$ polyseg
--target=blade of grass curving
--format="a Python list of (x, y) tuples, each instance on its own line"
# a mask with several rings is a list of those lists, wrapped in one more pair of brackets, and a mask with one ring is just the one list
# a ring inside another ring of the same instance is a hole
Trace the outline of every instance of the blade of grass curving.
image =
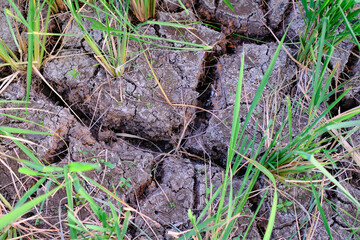
[(15, 55), (7, 46), (3, 41), (4, 40), (0, 39), (0, 59), (2, 59), (5, 63), (9, 64), (16, 72), (19, 68), (18, 61), (19, 63), (19, 61)]
[(345, 122), (335, 123), (331, 122), (322, 127), (316, 132), (316, 136), (321, 136), (322, 134), (331, 130), (338, 129), (350, 128), (353, 127), (360, 126), (360, 120), (352, 120), (354, 121), (349, 121)]
[[(349, 240), (352, 238), (350, 238), (353, 234), (359, 240), (360, 240), (360, 236), (357, 234), (359, 234), (360, 226), (354, 229), (354, 228), (355, 227), (348, 223), (347, 219), (345, 219), (343, 215), (338, 211), (336, 204), (327, 199), (325, 199), (327, 202), (338, 216), (339, 216), (349, 229), (351, 229), (352, 233), (345, 239)], [(353, 218), (353, 216), (345, 211), (344, 209), (341, 209), (348, 217)]]
[[(84, 226), (75, 216), (73, 212), (74, 211), (68, 210), (68, 223), (65, 225), (67, 225), (72, 229), (84, 237), (82, 233), (83, 232), (89, 233), (89, 232)], [(73, 239), (79, 239), (77, 237)], [(72, 239), (74, 238), (70, 238)]]
[[(26, 25), (26, 27), (28, 27), (30, 26), (27, 22), (25, 18), (24, 18), (22, 14), (13, 0), (8, 0), (12, 8), (16, 13), (17, 14), (16, 16), (12, 14), (10, 10), (6, 9), (6, 14), (7, 14), (15, 18), (20, 22)], [(34, 8), (31, 8), (32, 12), (31, 14), (34, 14)], [(31, 19), (34, 19), (29, 17), (31, 16), (28, 15), (30, 20)], [(29, 6), (29, 10), (30, 12), (30, 4)], [(29, 12), (27, 13), (29, 14), (31, 13)], [(32, 4), (34, 4), (33, 2)]]
[(271, 210), (270, 211), (270, 215), (268, 220), (268, 224), (263, 238), (265, 240), (269, 240), (271, 237), (271, 235), (275, 221), (275, 219), (277, 208), (278, 195), (277, 192), (276, 181), (274, 175), (262, 165), (258, 162), (248, 158), (245, 156), (243, 156), (244, 158), (252, 164), (260, 171), (266, 175), (270, 180), (272, 183), (274, 187), (274, 192)]
[[(15, 120), (18, 120), (24, 122), (30, 123), (42, 128), (46, 129), (46, 130), (50, 131), (52, 130), (40, 124), (29, 120), (24, 118), (18, 117), (13, 115), (0, 112), (0, 116), (3, 116), (11, 118)], [(26, 101), (19, 101), (18, 103), (20, 104), (21, 103), (26, 103)], [(52, 131), (53, 135), (55, 132)], [(39, 131), (38, 131), (39, 133), (41, 132)], [(16, 103), (18, 102), (13, 102)]]
[(352, 28), (350, 23), (347, 18), (340, 4), (337, 4), (337, 8), (338, 7), (345, 22), (345, 24), (349, 31), (354, 41), (358, 47), (358, 49), (360, 49), (360, 45), (359, 41), (358, 41), (355, 33)]
[(20, 217), (29, 211), (32, 210), (35, 206), (43, 201), (57, 191), (63, 187), (63, 185), (60, 185), (49, 192), (38, 197), (22, 205), (16, 209), (15, 209), (9, 213), (4, 215), (0, 218), (0, 231), (8, 225), (14, 222)]
[(149, 20), (143, 23), (138, 25), (135, 29), (137, 29), (141, 26), (146, 25), (153, 25), (166, 26), (175, 28), (192, 29), (197, 29), (195, 28), (187, 25), (176, 23), (178, 22), (168, 22), (152, 21)]
[(184, 11), (185, 11), (186, 15), (189, 15), (189, 13), (187, 9), (184, 4), (183, 4), (181, 0), (178, 0), (179, 5), (181, 6)]
[(313, 154), (309, 154), (305, 152), (298, 151), (294, 151), (294, 153), (299, 155), (308, 160), (318, 168), (325, 176), (341, 190), (346, 196), (346, 197), (359, 207), (360, 207), (360, 204), (357, 199), (352, 196), (334, 177), (316, 160)]
[[(75, 175), (73, 175), (72, 181), (75, 189), (77, 193), (83, 197), (84, 197), (84, 199), (90, 203), (90, 207), (95, 214), (97, 216), (100, 218), (102, 214), (102, 211), (100, 207), (90, 195), (81, 185), (79, 180), (77, 176)], [(70, 169), (69, 172), (71, 172)]]
[[(127, 17), (128, 9), (129, 5), (127, 0), (126, 2), (126, 8), (125, 13), (127, 14), (124, 14), (124, 8), (122, 4), (120, 7), (117, 4), (115, 7), (113, 3), (109, 4), (104, 0), (100, 0), (101, 6), (105, 8), (103, 9), (99, 7), (99, 6), (88, 1), (83, 0), (79, 0), (83, 3), (93, 8), (98, 12), (102, 13), (106, 16), (108, 16), (114, 19), (118, 22), (123, 29), (127, 28), (131, 31), (135, 31), (136, 33), (136, 29), (140, 24), (135, 27), (128, 19)], [(80, 16), (86, 19), (88, 19), (88, 17), (84, 16)], [(78, 9), (80, 8), (75, 8)]]
[(21, 56), (22, 53), (22, 49), (21, 49), (17, 40), (17, 37), (16, 37), (13, 29), (9, 18), (10, 14), (8, 13), (11, 13), (9, 9), (5, 9), (4, 11), (5, 15), (8, 25), (8, 29), (9, 29), (14, 42), (17, 47), (18, 50)]

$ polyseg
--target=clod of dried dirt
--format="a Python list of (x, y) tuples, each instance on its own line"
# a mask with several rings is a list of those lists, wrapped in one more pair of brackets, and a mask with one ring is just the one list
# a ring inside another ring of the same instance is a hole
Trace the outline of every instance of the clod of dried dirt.
[(222, 24), (223, 31), (227, 33), (233, 32), (243, 34), (245, 34), (250, 37), (263, 36), (269, 33), (268, 32), (264, 24), (266, 20), (263, 16), (264, 14), (261, 9), (261, 1), (243, 0), (233, 0), (229, 2), (234, 6), (234, 10), (232, 10), (226, 5), (224, 1), (219, 1), (219, 4), (215, 1), (201, 0), (200, 10), (202, 15), (209, 20), (213, 19), (217, 22)]

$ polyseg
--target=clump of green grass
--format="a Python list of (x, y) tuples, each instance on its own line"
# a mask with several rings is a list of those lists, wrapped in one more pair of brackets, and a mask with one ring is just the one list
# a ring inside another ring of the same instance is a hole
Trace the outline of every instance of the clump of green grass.
[[(227, 163), (222, 186), (215, 191), (202, 212), (196, 217), (189, 209), (189, 217), (193, 226), (192, 230), (183, 234), (185, 240), (195, 237), (200, 240), (205, 233), (213, 239), (227, 239), (234, 238), (235, 224), (237, 219), (245, 215), (245, 207), (261, 172), (269, 179), (273, 187), (272, 204), (268, 219), (268, 223), (263, 239), (270, 239), (275, 222), (275, 217), (279, 209), (277, 185), (279, 181), (291, 180), (300, 173), (306, 176), (302, 182), (312, 189), (321, 216), (330, 239), (332, 239), (331, 231), (322, 208), (322, 202), (317, 194), (321, 186), (315, 186), (312, 182), (318, 179), (329, 180), (360, 210), (359, 200), (348, 192), (334, 176), (327, 170), (342, 158), (337, 151), (339, 147), (345, 144), (343, 136), (347, 134), (346, 129), (360, 125), (360, 121), (351, 121), (356, 114), (360, 114), (360, 106), (336, 117), (331, 116), (330, 110), (334, 108), (346, 94), (348, 90), (344, 92), (328, 105), (329, 98), (339, 89), (329, 91), (331, 82), (335, 73), (335, 69), (325, 80), (325, 75), (334, 47), (330, 45), (325, 51), (326, 39), (326, 33), (322, 32), (318, 40), (318, 55), (312, 70), (311, 102), (305, 103), (305, 99), (298, 101), (287, 98), (284, 105), (285, 107), (286, 117), (280, 125), (275, 128), (276, 112), (266, 129), (279, 129), (275, 132), (269, 131), (263, 136), (257, 148), (253, 149), (255, 141), (255, 133), (253, 139), (245, 134), (246, 128), (249, 121), (254, 115), (254, 110), (261, 99), (282, 46), (285, 36), (280, 43), (252, 101), (245, 120), (241, 125), (239, 117), (243, 79), (244, 59), (244, 50), (242, 58), (233, 116), (233, 122), (229, 147), (227, 157)], [(293, 138), (293, 115), (303, 104), (307, 104), (308, 121), (305, 127)], [(247, 165), (246, 173), (243, 177), (240, 189), (235, 193), (232, 185), (232, 180), (235, 174), (243, 164)], [(250, 224), (244, 233), (235, 239), (245, 239), (250, 228)], [(257, 210), (254, 216), (250, 217), (249, 222), (254, 224)], [(265, 191), (262, 196), (260, 206), (269, 191)], [(318, 172), (314, 177), (306, 174), (314, 171)], [(211, 206), (215, 206), (216, 212), (210, 212)], [(323, 21), (323, 28), (326, 28), (327, 21)], [(342, 153), (343, 157), (349, 153)], [(337, 157), (331, 157), (336, 153)], [(270, 142), (265, 146), (266, 141)]]
[[(0, 39), (0, 58), (16, 72), (15, 75), (19, 73), (26, 72), (26, 79), (27, 83), (26, 98), (27, 102), (29, 101), (31, 81), (33, 68), (40, 69), (47, 59), (46, 42), (49, 34), (48, 31), (49, 23), (51, 16), (51, 7), (54, 0), (45, 1), (41, 2), (40, 0), (29, 1), (27, 17), (23, 15), (18, 7), (13, 0), (8, 0), (12, 8), (12, 11), (8, 9), (4, 9), (7, 20), (14, 42), (17, 47), (17, 53), (13, 51)], [(26, 30), (22, 33), (19, 32), (19, 25), (23, 25)], [(10, 18), (13, 20), (16, 32), (12, 28)], [(10, 83), (9, 79), (6, 86)], [(44, 11), (45, 9), (45, 16), (43, 16)], [(25, 31), (27, 35), (25, 38)]]
[[(121, 76), (124, 71), (127, 53), (127, 47), (129, 38), (128, 31), (129, 24), (128, 17), (129, 5), (122, 1), (111, 1), (108, 3), (102, 0), (91, 3), (83, 2), (84, 4), (88, 4), (95, 12), (98, 21), (85, 16), (81, 12), (82, 8), (79, 7), (79, 1), (68, 1), (65, 2), (84, 35), (84, 38), (94, 52), (97, 60), (111, 76), (116, 77)], [(100, 47), (92, 37), (88, 29), (84, 26), (84, 21), (88, 20), (100, 23), (100, 15), (104, 15), (104, 27), (103, 33), (104, 39), (106, 39), (104, 47)], [(115, 37), (110, 35), (110, 29), (112, 28), (117, 29), (124, 34), (120, 37)]]
[(303, 34), (299, 33), (300, 37), (300, 47), (297, 58), (302, 63), (306, 65), (311, 64), (315, 62), (319, 53), (321, 53), (319, 40), (322, 33), (325, 33), (325, 39), (326, 43), (323, 47), (324, 53), (327, 53), (330, 48), (336, 46), (345, 39), (351, 39), (360, 49), (360, 45), (356, 38), (359, 36), (360, 28), (360, 20), (358, 16), (360, 13), (360, 8), (356, 8), (355, 5), (359, 1), (353, 0), (318, 1), (312, 0), (308, 1), (306, 0), (300, 0), (304, 10), (303, 16), (306, 26), (306, 28)]

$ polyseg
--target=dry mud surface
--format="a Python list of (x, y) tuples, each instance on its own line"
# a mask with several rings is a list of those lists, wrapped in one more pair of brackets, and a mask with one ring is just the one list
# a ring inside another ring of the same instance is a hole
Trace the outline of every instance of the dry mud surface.
[[(196, 215), (206, 205), (206, 188), (211, 183), (216, 187), (220, 186), (226, 160), (226, 153), (229, 140), (234, 102), (242, 52), (245, 51), (244, 91), (242, 95), (240, 117), (245, 118), (249, 105), (277, 47), (277, 43), (269, 28), (280, 38), (288, 24), (294, 18), (288, 36), (288, 41), (297, 41), (297, 30), (305, 28), (299, 12), (289, 0), (231, 0), (236, 10), (231, 12), (222, 1), (212, 0), (182, 1), (191, 13), (187, 16), (176, 0), (159, 2), (157, 20), (166, 21), (171, 19), (182, 20), (206, 21), (217, 25), (219, 29), (210, 28), (199, 24), (194, 25), (195, 30), (185, 30), (177, 31), (170, 27), (158, 26), (149, 28), (147, 34), (179, 40), (186, 39), (190, 42), (215, 46), (212, 51), (173, 51), (160, 49), (148, 51), (154, 70), (171, 103), (198, 106), (213, 111), (217, 117), (192, 107), (172, 106), (167, 102), (153, 78), (144, 55), (136, 53), (141, 49), (137, 42), (129, 42), (130, 59), (124, 75), (119, 78), (111, 78), (97, 62), (83, 38), (69, 37), (64, 42), (64, 46), (55, 58), (49, 60), (41, 70), (44, 77), (72, 108), (80, 120), (62, 102), (40, 79), (35, 78), (31, 93), (30, 113), (26, 116), (20, 111), (16, 113), (20, 117), (25, 117), (36, 123), (40, 123), (58, 134), (61, 138), (54, 136), (32, 136), (29, 140), (39, 143), (32, 150), (56, 165), (61, 166), (71, 161), (105, 160), (114, 164), (115, 168), (108, 168), (104, 165), (102, 171), (87, 174), (109, 189), (128, 178), (131, 187), (117, 188), (118, 197), (158, 223), (151, 225), (152, 231), (139, 215), (134, 220), (151, 238), (172, 239), (166, 232), (173, 229), (188, 230), (191, 226), (187, 213), (190, 207)], [(295, 56), (296, 48), (287, 47), (289, 53), (281, 52), (264, 93), (264, 98), (255, 111), (258, 122), (251, 120), (248, 127), (249, 137), (256, 133), (256, 139), (260, 140), (272, 109), (273, 102), (283, 102), (286, 96), (295, 97), (301, 93), (301, 84), (298, 80), (297, 67), (289, 55)], [(309, 191), (280, 185), (282, 199), (294, 199), (295, 204), (286, 211), (278, 211), (272, 239), (289, 239), (297, 230), (297, 224), (303, 220), (309, 207)], [(344, 43), (335, 51), (331, 66), (339, 63), (340, 75), (347, 79), (360, 74), (360, 61), (350, 51), (358, 52), (352, 43)], [(352, 224), (352, 217), (345, 220), (334, 214), (334, 209), (325, 204), (324, 210), (329, 222), (334, 239), (345, 239), (351, 232), (346, 222)], [(260, 216), (249, 233), (248, 239), (262, 239), (267, 222), (262, 220), (268, 217), (272, 199), (269, 195), (260, 211)], [(22, 100), (25, 95), (25, 78), (21, 77), (9, 86), (0, 96), (0, 100)], [(16, 199), (8, 170), (0, 163), (0, 192), (10, 202)], [(359, 83), (354, 81), (348, 84), (354, 87), (339, 107), (348, 109), (359, 105), (360, 98)], [(336, 205), (335, 209), (344, 209), (351, 215), (356, 216), (355, 208), (342, 194), (335, 192), (328, 196)], [(66, 209), (62, 200), (65, 194), (60, 192), (47, 202), (49, 216), (54, 215), (60, 207)], [(37, 130), (36, 125), (0, 117), (1, 125)], [(25, 157), (10, 141), (3, 141), (0, 149), (10, 155)], [(355, 173), (346, 188), (356, 196), (360, 196), (359, 177)], [(319, 220), (312, 239), (328, 239), (323, 224)], [(14, 48), (8, 28), (0, 28), (0, 38)], [(67, 27), (69, 15), (65, 12), (57, 20), (63, 30)], [(237, 222), (237, 230), (240, 235), (249, 223), (247, 218)], [(249, 204), (249, 215), (255, 210), (261, 197), (255, 197)], [(133, 238), (145, 239), (144, 234), (134, 228), (129, 231)], [(72, 35), (80, 32), (77, 26), (73, 21), (66, 30)], [(261, 40), (265, 43), (242, 39), (228, 33), (235, 33)], [(241, 183), (241, 173), (233, 180), (235, 190)], [(263, 178), (256, 189), (268, 187), (269, 183)], [(7, 160), (15, 173), (19, 167), (17, 163)], [(0, 9), (8, 8), (7, 0), (0, 0)], [(74, 69), (80, 74), (75, 78), (67, 73)], [(96, 41), (100, 43), (104, 40), (94, 31)], [(353, 134), (353, 141), (360, 144), (359, 135)], [(6, 109), (16, 105), (2, 105), (2, 111), (11, 111)], [(2, 11), (0, 15), (0, 23), (6, 21)], [(101, 199), (103, 195), (94, 193), (94, 197)], [(49, 223), (55, 224), (58, 219), (50, 219)], [(302, 115), (298, 116), (300, 128)], [(7, 72), (0, 68), (2, 76)], [(120, 89), (124, 95), (121, 102)], [(300, 232), (293, 239), (304, 233)]]

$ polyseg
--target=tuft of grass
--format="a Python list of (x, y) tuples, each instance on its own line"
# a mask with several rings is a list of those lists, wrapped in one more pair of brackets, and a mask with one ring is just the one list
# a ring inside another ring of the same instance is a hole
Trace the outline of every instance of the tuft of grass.
[[(27, 16), (23, 15), (18, 7), (13, 0), (8, 0), (13, 10), (5, 9), (5, 13), (13, 39), (17, 47), (17, 50), (20, 56), (18, 57), (16, 53), (10, 50), (0, 38), (0, 58), (16, 72), (26, 72), (26, 80), (27, 84), (26, 95), (26, 101), (29, 102), (30, 91), (33, 68), (40, 69), (45, 62), (47, 58), (46, 43), (48, 35), (48, 29), (51, 16), (51, 7), (53, 4), (54, 0), (44, 1), (37, 0), (29, 1)], [(23, 34), (19, 32), (19, 25), (23, 25), (26, 29)], [(16, 30), (15, 34), (11, 25), (10, 17), (12, 18)], [(25, 31), (27, 35), (27, 39), (25, 36)], [(1, 91), (5, 90), (4, 87)], [(43, 15), (45, 11), (45, 16)]]
[(306, 0), (300, 0), (304, 10), (302, 14), (306, 25), (306, 28), (303, 34), (299, 33), (300, 37), (300, 47), (297, 58), (299, 62), (303, 63), (305, 65), (311, 64), (315, 62), (318, 54), (322, 54), (320, 47), (320, 35), (325, 34), (326, 44), (323, 46), (325, 55), (331, 47), (334, 47), (346, 39), (352, 39), (360, 49), (360, 45), (357, 39), (360, 31), (360, 20), (358, 16), (360, 13), (360, 9), (355, 7), (358, 1), (354, 0), (317, 1), (313, 0), (308, 1)]
[[(235, 228), (236, 219), (240, 218), (245, 212), (245, 205), (261, 172), (270, 180), (273, 188), (272, 205), (263, 239), (270, 239), (278, 208), (277, 181), (288, 182), (300, 174), (305, 175), (310, 172), (317, 171), (315, 177), (325, 179), (335, 184), (354, 205), (360, 210), (360, 204), (356, 196), (351, 195), (327, 169), (349, 153), (339, 154), (337, 147), (345, 144), (343, 135), (347, 134), (346, 128), (360, 126), (360, 121), (351, 120), (356, 114), (360, 114), (360, 106), (336, 117), (332, 116), (330, 112), (341, 100), (349, 90), (345, 91), (329, 105), (327, 100), (340, 89), (329, 90), (333, 78), (335, 74), (335, 70), (330, 73), (328, 77), (324, 78), (334, 49), (326, 40), (326, 34), (323, 30), (317, 41), (318, 46), (316, 60), (312, 70), (311, 83), (311, 97), (308, 103), (306, 98), (299, 100), (287, 98), (284, 105), (285, 117), (279, 126), (275, 126), (276, 113), (281, 109), (276, 109), (273, 118), (269, 123), (257, 149), (252, 149), (255, 142), (255, 133), (253, 139), (245, 135), (245, 131), (250, 118), (254, 117), (254, 110), (262, 97), (264, 89), (267, 83), (284, 40), (284, 36), (257, 90), (244, 122), (240, 126), (239, 114), (243, 76), (244, 54), (242, 58), (233, 116), (233, 122), (227, 158), (227, 163), (222, 186), (216, 190), (212, 197), (197, 218), (191, 214), (193, 229), (183, 235), (185, 240), (196, 236), (199, 240), (202, 233), (211, 233), (211, 239), (229, 239)], [(330, 239), (332, 239), (331, 231), (327, 223), (326, 217), (321, 205), (321, 201), (317, 193), (319, 186), (312, 185), (313, 175), (304, 178), (301, 182), (309, 187), (314, 194), (317, 206)], [(294, 131), (293, 119), (296, 117), (292, 114), (301, 108), (303, 104), (308, 105), (305, 113), (308, 117), (308, 121), (304, 128)], [(242, 180), (242, 184), (238, 192), (234, 192), (232, 185), (232, 179), (242, 165), (248, 166)], [(326, 20), (322, 22), (322, 26), (325, 30), (329, 22)], [(216, 213), (209, 211), (212, 206), (216, 206)], [(275, 132), (266, 130), (268, 129), (279, 129)], [(335, 136), (333, 131), (340, 135)], [(243, 236), (238, 236), (240, 238), (247, 239)], [(335, 153), (337, 157), (332, 157)], [(296, 131), (297, 135), (293, 136)]]
[[(277, 198), (276, 181), (274, 175), (267, 169), (263, 165), (264, 157), (260, 156), (260, 150), (265, 141), (266, 136), (262, 140), (259, 147), (250, 158), (245, 156), (255, 140), (255, 134), (253, 139), (248, 144), (245, 134), (247, 125), (256, 107), (260, 100), (265, 87), (269, 80), (271, 73), (281, 49), (285, 36), (284, 35), (264, 76), (255, 95), (245, 120), (241, 128), (239, 115), (241, 100), (241, 93), (243, 81), (244, 61), (245, 57), (244, 50), (243, 52), (236, 94), (230, 142), (227, 155), (227, 163), (222, 186), (217, 189), (200, 214), (193, 228), (200, 232), (211, 232), (211, 239), (229, 239), (235, 226), (236, 220), (241, 217), (245, 210), (245, 205), (248, 199), (260, 173), (264, 173), (271, 181), (274, 187), (273, 202), (266, 232), (263, 239), (270, 239), (272, 229), (274, 224), (277, 207)], [(237, 192), (233, 192), (232, 180), (244, 159), (249, 164), (240, 188)], [(210, 211), (204, 221), (204, 219), (211, 205), (216, 205), (217, 212), (212, 215)], [(194, 231), (192, 230), (184, 234), (185, 239), (189, 239), (194, 235)], [(260, 157), (260, 162), (255, 160)], [(219, 202), (215, 204), (217, 197)]]

